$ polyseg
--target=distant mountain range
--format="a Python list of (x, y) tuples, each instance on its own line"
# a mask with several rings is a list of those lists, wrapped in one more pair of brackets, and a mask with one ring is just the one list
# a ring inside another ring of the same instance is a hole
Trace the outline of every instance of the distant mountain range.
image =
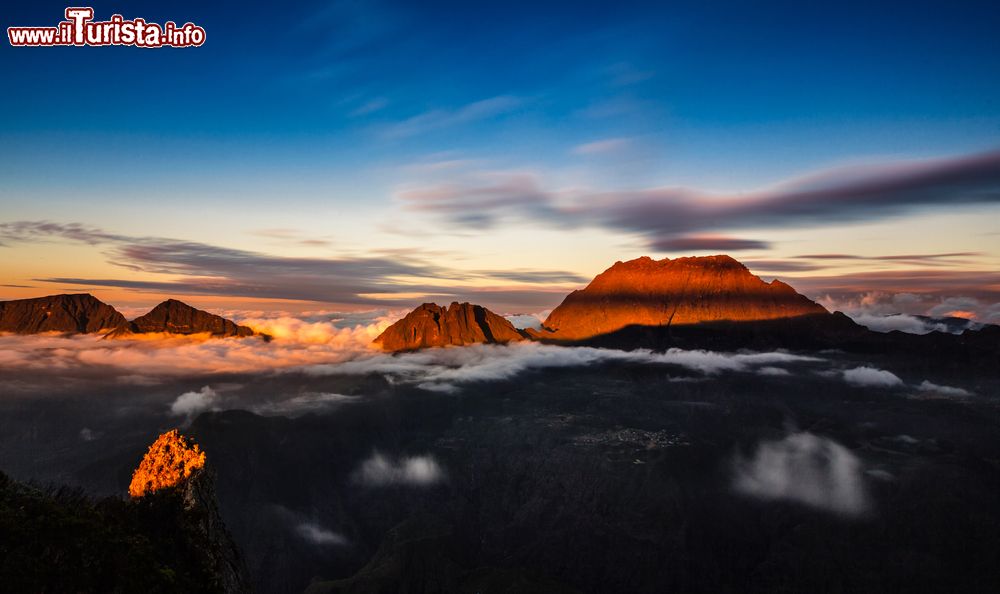
[(111, 306), (88, 294), (62, 294), (38, 298), (0, 302), (0, 332), (10, 332), (18, 334), (31, 334), (47, 332), (78, 333), (102, 333), (107, 338), (120, 338), (138, 334), (159, 333), (183, 335), (208, 334), (214, 337), (248, 337), (258, 335), (265, 338), (271, 338), (245, 326), (241, 326), (225, 318), (197, 309), (177, 300), (171, 299), (161, 303), (148, 313), (131, 321)]
[(673, 347), (722, 350), (751, 349), (837, 349), (874, 354), (896, 353), (910, 361), (941, 364), (944, 359), (1000, 365), (1000, 326), (980, 325), (956, 334), (936, 332), (921, 336), (899, 332), (873, 332), (840, 312), (832, 313), (777, 279), (768, 283), (753, 275), (745, 266), (727, 255), (656, 260), (645, 257), (617, 263), (596, 277), (586, 288), (570, 293), (537, 329), (519, 330), (503, 318), (482, 307), (466, 303), (453, 303), (447, 308), (425, 303), (390, 327), (374, 341), (388, 352), (410, 351), (432, 346), (458, 346), (476, 343), (501, 344), (528, 339), (549, 344), (589, 346), (630, 350), (638, 348), (661, 350)]
[(35, 298), (0, 302), (0, 331), (21, 334), (30, 334), (46, 332), (91, 333), (113, 330), (127, 323), (126, 317), (109, 305), (88, 294), (64, 294)]
[[(376, 337), (374, 344), (391, 353), (433, 347), (508, 343), (528, 340), (567, 345), (574, 344), (628, 349), (681, 347), (692, 348), (850, 348), (870, 351), (894, 348), (949, 349), (955, 347), (995, 350), (993, 335), (1000, 327), (978, 325), (953, 338), (937, 337), (918, 339), (899, 333), (873, 333), (841, 313), (832, 313), (779, 280), (764, 282), (741, 263), (726, 255), (656, 260), (646, 257), (616, 263), (582, 289), (571, 292), (537, 329), (520, 330), (503, 317), (479, 305), (457, 302), (444, 307), (431, 303), (422, 304)], [(207, 335), (218, 338), (270, 337), (222, 317), (171, 299), (132, 321), (92, 295), (64, 295), (0, 302), (0, 332), (27, 334), (44, 332), (103, 333), (107, 339), (146, 334)]]
[(388, 328), (375, 342), (390, 351), (414, 350), (430, 346), (463, 345), (474, 343), (504, 343), (528, 339), (557, 343), (587, 343), (634, 326), (667, 329), (671, 327), (723, 321), (752, 322), (813, 316), (832, 317), (827, 310), (777, 279), (767, 284), (729, 255), (656, 260), (646, 257), (617, 263), (599, 275), (584, 289), (571, 292), (545, 320), (540, 330), (519, 331), (503, 318), (477, 305), (453, 303), (448, 309), (432, 304), (424, 304)]

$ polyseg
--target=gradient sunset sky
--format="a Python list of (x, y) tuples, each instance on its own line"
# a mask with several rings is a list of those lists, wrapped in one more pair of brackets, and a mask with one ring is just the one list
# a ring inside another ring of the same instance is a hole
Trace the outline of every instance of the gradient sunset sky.
[[(398, 308), (428, 301), (471, 300), (505, 313), (542, 311), (618, 260), (730, 253), (764, 278), (780, 277), (810, 296), (837, 307), (963, 315), (1000, 322), (1000, 8), (995, 2), (687, 2), (291, 2), (91, 2), (100, 21), (115, 13), (156, 22), (195, 22), (208, 33), (204, 47), (183, 49), (0, 47), (0, 300), (67, 292), (90, 292), (115, 305), (143, 307), (170, 296), (208, 307), (304, 310)], [(61, 20), (65, 3), (38, 1), (4, 8), (3, 26), (51, 26)]]

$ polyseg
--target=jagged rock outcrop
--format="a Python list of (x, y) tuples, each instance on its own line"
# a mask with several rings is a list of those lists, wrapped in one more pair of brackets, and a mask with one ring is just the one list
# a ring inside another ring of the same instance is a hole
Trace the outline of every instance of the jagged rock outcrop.
[(175, 429), (160, 435), (149, 448), (139, 465), (134, 472), (129, 487), (129, 495), (134, 498), (139, 498), (166, 488), (174, 487), (191, 478), (195, 473), (205, 468), (206, 456), (199, 446), (180, 435), (179, 431)]
[(113, 307), (88, 294), (61, 294), (43, 297), (0, 302), (0, 332), (11, 332), (19, 334), (31, 334), (45, 332), (90, 333), (116, 328), (126, 323), (126, 318)]
[(145, 315), (123, 324), (108, 334), (105, 338), (119, 338), (137, 334), (158, 333), (189, 335), (207, 333), (214, 337), (248, 337), (256, 335), (254, 330), (246, 326), (241, 326), (225, 318), (195, 308), (175, 299), (170, 299), (161, 303)]
[(757, 321), (829, 313), (826, 309), (797, 292), (790, 286), (778, 280), (766, 283), (733, 258), (725, 255), (656, 260), (646, 257), (616, 264), (596, 277), (586, 288), (572, 292), (545, 320), (542, 330), (530, 332), (533, 337), (560, 340), (582, 340), (614, 332), (633, 325), (650, 326), (686, 325), (714, 321)]
[(430, 347), (471, 345), (478, 343), (503, 344), (526, 339), (525, 335), (504, 318), (478, 305), (454, 302), (448, 307), (442, 307), (432, 303), (423, 304), (386, 329), (374, 342), (387, 351), (407, 351)]
[(246, 592), (250, 590), (245, 564), (221, 517), (216, 498), (214, 473), (207, 464), (206, 454), (197, 445), (174, 429), (160, 435), (149, 448), (134, 473), (129, 488), (129, 493), (135, 503), (158, 515), (173, 517), (173, 521), (182, 532), (180, 538), (185, 547), (193, 551), (212, 581), (210, 589), (227, 593)]

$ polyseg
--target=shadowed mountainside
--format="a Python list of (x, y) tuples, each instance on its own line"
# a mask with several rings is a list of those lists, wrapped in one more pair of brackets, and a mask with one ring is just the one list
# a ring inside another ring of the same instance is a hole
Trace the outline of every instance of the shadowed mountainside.
[(432, 303), (423, 304), (385, 330), (374, 342), (387, 351), (409, 351), (428, 347), (457, 346), (479, 343), (503, 344), (522, 340), (526, 337), (506, 319), (478, 305), (454, 302), (448, 307), (442, 307)]
[(654, 326), (676, 326), (723, 320), (752, 321), (786, 318), (815, 314), (828, 314), (826, 309), (798, 293), (790, 286), (778, 280), (766, 283), (749, 271), (745, 266), (729, 256), (710, 256), (656, 260), (645, 257), (618, 263), (599, 275), (584, 289), (572, 292), (545, 320), (541, 331), (531, 331), (533, 337), (560, 340), (579, 340), (613, 332), (631, 325)]
[(125, 317), (113, 307), (88, 294), (61, 294), (43, 297), (0, 302), (0, 332), (11, 332), (19, 334), (31, 334), (45, 332), (90, 333), (119, 327), (127, 322)]

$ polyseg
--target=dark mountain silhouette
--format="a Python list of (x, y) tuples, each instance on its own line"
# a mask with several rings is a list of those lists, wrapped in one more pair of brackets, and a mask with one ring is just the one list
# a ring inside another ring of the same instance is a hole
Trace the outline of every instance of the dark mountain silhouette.
[(430, 347), (457, 346), (481, 343), (506, 343), (523, 340), (525, 336), (506, 319), (478, 305), (454, 302), (448, 307), (442, 307), (432, 303), (423, 304), (385, 330), (374, 342), (389, 351), (406, 351)]
[(119, 338), (136, 334), (161, 333), (186, 335), (207, 333), (214, 337), (247, 337), (256, 335), (252, 328), (241, 326), (225, 318), (197, 309), (177, 300), (170, 299), (161, 303), (148, 313), (122, 325), (108, 334), (105, 338)]
[(742, 264), (727, 255), (656, 260), (644, 257), (626, 262), (619, 262), (598, 276), (584, 289), (572, 292), (545, 320), (542, 330), (530, 332), (533, 337), (560, 340), (580, 340), (617, 331), (629, 326), (677, 326), (725, 320), (734, 321), (757, 321), (828, 313), (826, 309), (795, 291), (792, 287), (778, 280), (766, 283), (752, 273)]
[(45, 332), (91, 333), (118, 327), (127, 322), (126, 318), (111, 306), (102, 302), (90, 294), (63, 294), (43, 297), (0, 302), (0, 332), (11, 332), (19, 334), (29, 334)]

